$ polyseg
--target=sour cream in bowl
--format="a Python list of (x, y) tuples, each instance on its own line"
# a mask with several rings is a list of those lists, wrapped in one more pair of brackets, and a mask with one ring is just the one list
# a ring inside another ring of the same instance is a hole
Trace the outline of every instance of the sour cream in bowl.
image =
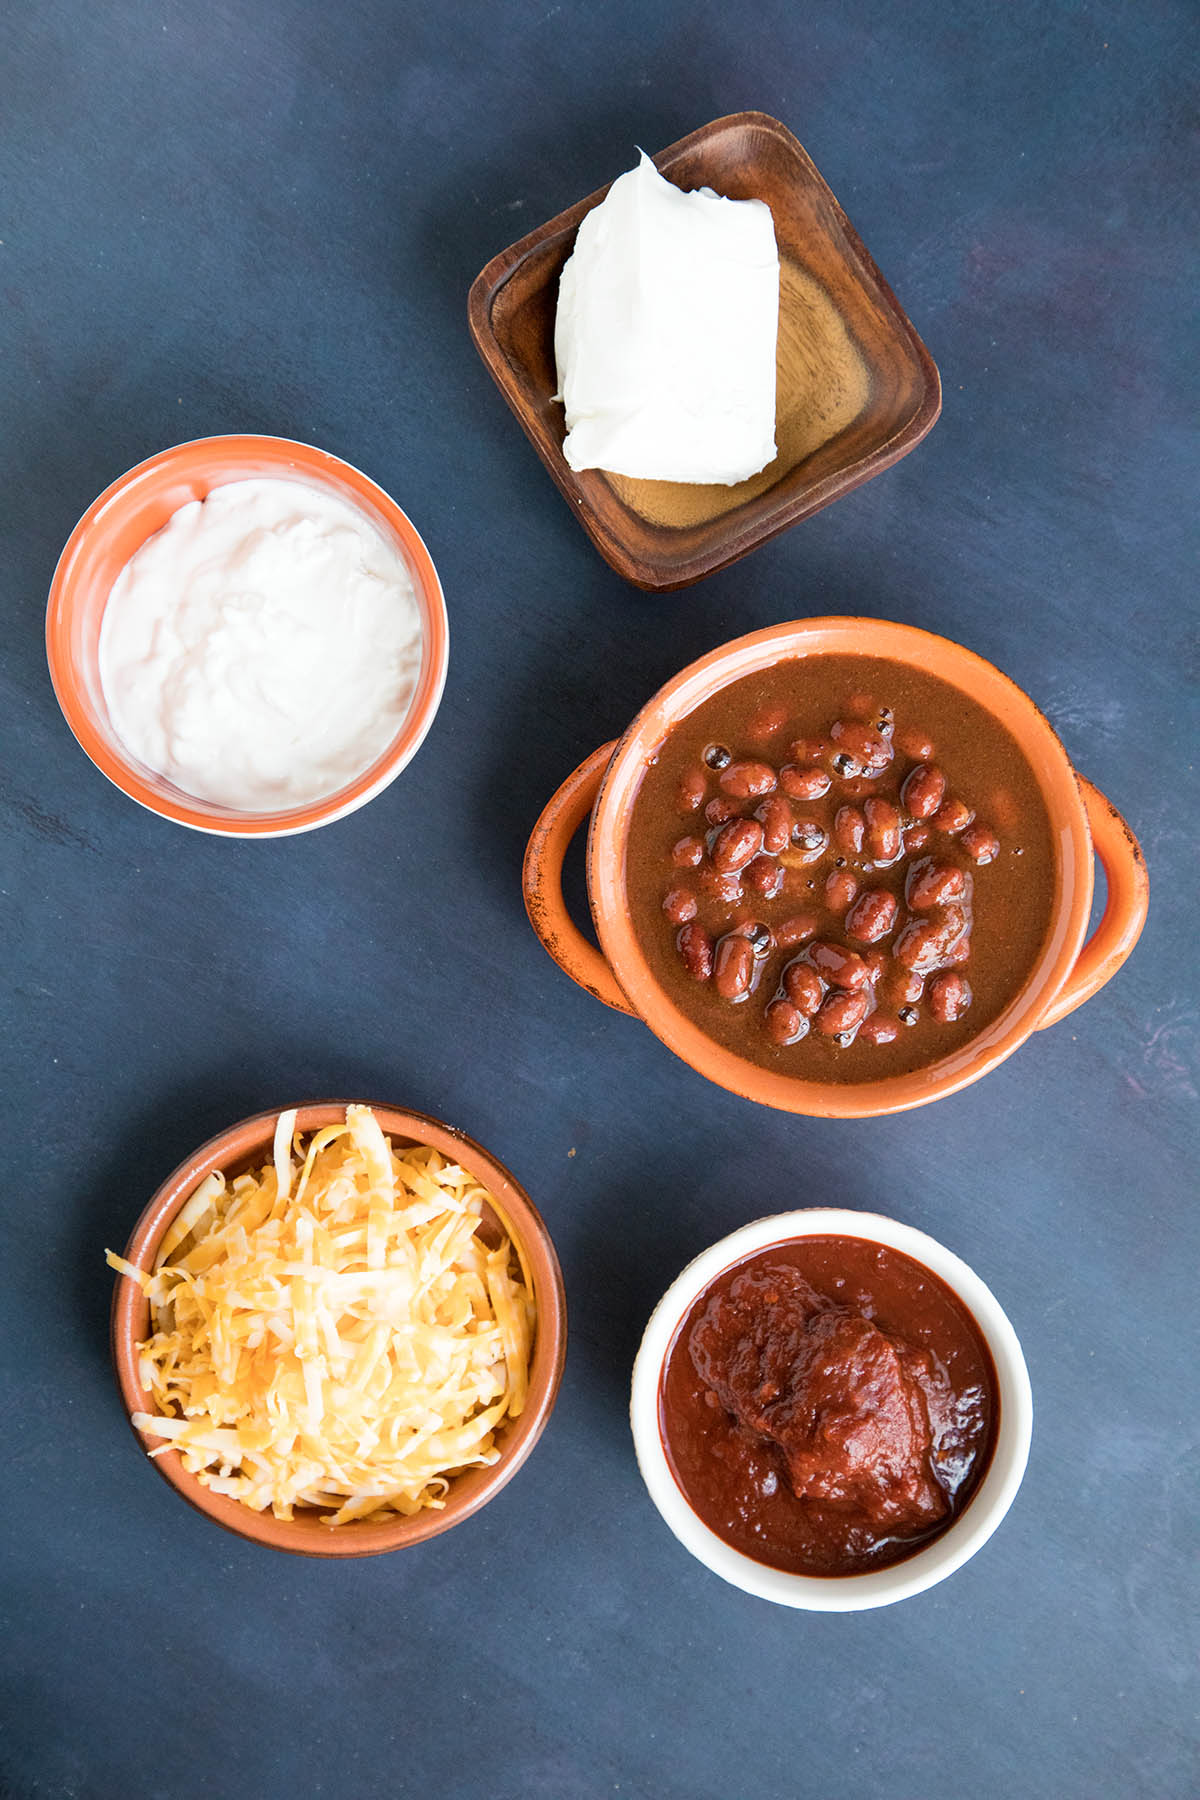
[(424, 543), (397, 504), (359, 471), (318, 449), (280, 439), (232, 436), (177, 446), (139, 466), (101, 495), (73, 533), (54, 576), (47, 619), (48, 654), (55, 690), (69, 724), (89, 756), (124, 792), (161, 815), (203, 830), (235, 836), (276, 836), (307, 830), (354, 811), (394, 779), (419, 747), (437, 710), (447, 667), (447, 621), (440, 584)]

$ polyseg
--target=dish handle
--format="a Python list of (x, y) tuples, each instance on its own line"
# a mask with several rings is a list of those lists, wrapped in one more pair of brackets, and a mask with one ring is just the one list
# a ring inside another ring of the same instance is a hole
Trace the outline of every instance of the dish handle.
[(634, 1017), (638, 1016), (618, 984), (606, 959), (586, 938), (570, 917), (562, 891), (562, 872), (565, 855), (573, 837), (593, 807), (607, 766), (617, 745), (614, 739), (593, 752), (560, 786), (542, 812), (528, 842), (523, 869), (523, 891), (528, 918), (546, 950), (569, 977), (609, 1007)]
[(1147, 917), (1149, 894), (1148, 874), (1139, 843), (1123, 817), (1093, 783), (1078, 777), (1095, 853), (1104, 868), (1107, 885), (1107, 903), (1097, 928), (1083, 946), (1063, 988), (1038, 1022), (1038, 1030), (1060, 1022), (1108, 982), (1131, 954)]

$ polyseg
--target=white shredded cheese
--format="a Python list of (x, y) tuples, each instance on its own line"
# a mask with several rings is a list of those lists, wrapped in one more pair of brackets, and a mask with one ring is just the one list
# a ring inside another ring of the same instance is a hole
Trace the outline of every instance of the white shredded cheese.
[(295, 1137), (295, 1114), (280, 1115), (269, 1164), (228, 1184), (219, 1173), (206, 1176), (166, 1234), (152, 1274), (107, 1251), (109, 1265), (138, 1282), (150, 1301), (153, 1335), (138, 1347), (141, 1380), (158, 1410), (133, 1415), (137, 1428), (179, 1452), (185, 1467), (210, 1489), (289, 1520), (296, 1506), (320, 1508), (328, 1524), (442, 1506), (452, 1476), (468, 1466), (496, 1462), (495, 1429), (524, 1409), (535, 1317), (532, 1287), (518, 1247), (504, 1238), (492, 1248), (479, 1235), (483, 1208), (492, 1198), (473, 1176), (428, 1147), (395, 1149), (368, 1107), (349, 1107), (345, 1123), (323, 1128), (303, 1147)]

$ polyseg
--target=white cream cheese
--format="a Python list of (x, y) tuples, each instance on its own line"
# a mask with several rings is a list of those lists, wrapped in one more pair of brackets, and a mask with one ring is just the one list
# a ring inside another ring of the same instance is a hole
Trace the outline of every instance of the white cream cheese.
[(192, 796), (239, 811), (260, 812), (299, 807), (336, 792), (355, 779), (387, 748), (409, 710), (421, 666), (422, 630), (412, 579), (398, 552), (366, 517), (334, 494), (308, 483), (257, 478), (217, 487), (205, 500), (186, 504), (132, 557), (113, 586), (103, 617), (99, 647), (101, 687), (113, 727), (132, 755)]
[(560, 282), (555, 334), (560, 399), (565, 403), (567, 432), (563, 453), (572, 469), (600, 468), (630, 477), (731, 485), (760, 471), (774, 456), (776, 360), (779, 296), (779, 263), (771, 211), (763, 201), (730, 201), (705, 188), (686, 193), (663, 178), (643, 153), (637, 168), (616, 179), (604, 201), (584, 218)]

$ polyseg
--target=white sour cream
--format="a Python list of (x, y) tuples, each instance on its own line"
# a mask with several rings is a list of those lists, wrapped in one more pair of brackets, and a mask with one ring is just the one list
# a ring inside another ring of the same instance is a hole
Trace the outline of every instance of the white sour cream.
[(217, 487), (205, 500), (185, 504), (130, 560), (114, 585), (103, 616), (99, 647), (100, 683), (113, 727), (131, 755), (190, 795), (236, 811), (261, 812), (298, 808), (336, 792), (358, 777), (387, 748), (409, 711), (421, 666), (422, 630), (412, 579), (398, 552), (363, 514), (327, 490), (302, 482), (258, 478)]

